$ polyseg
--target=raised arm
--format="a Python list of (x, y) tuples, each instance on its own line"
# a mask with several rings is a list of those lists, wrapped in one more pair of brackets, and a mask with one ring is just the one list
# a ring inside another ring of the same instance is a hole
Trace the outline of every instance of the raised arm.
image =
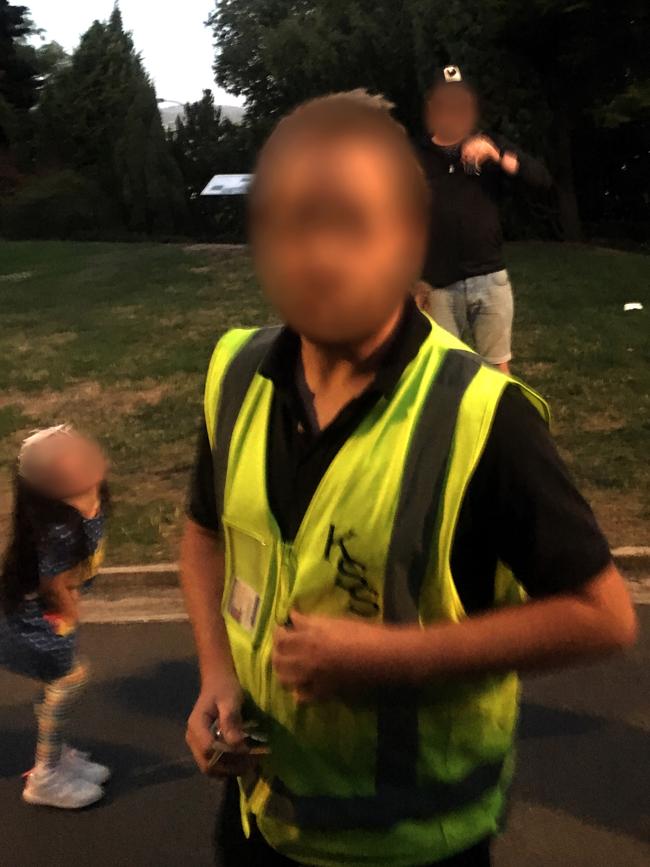
[(512, 176), (516, 176), (529, 186), (547, 189), (553, 185), (553, 179), (545, 166), (542, 162), (526, 153), (505, 139), (499, 139), (496, 143), (499, 153), (498, 162), (505, 174)]
[(485, 164), (497, 164), (506, 175), (519, 178), (528, 185), (541, 188), (550, 188), (553, 183), (552, 178), (545, 166), (538, 160), (525, 153), (519, 148), (500, 136), (493, 137), (483, 134), (479, 134), (465, 141), (462, 147), (462, 157), (463, 161), (479, 168)]

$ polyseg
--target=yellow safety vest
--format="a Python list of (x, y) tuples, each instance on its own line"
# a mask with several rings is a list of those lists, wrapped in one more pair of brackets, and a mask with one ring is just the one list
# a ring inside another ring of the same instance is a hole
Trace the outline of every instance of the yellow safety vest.
[[(431, 322), (431, 331), (388, 399), (382, 396), (333, 459), (313, 496), (294, 541), (284, 542), (268, 503), (266, 483), (268, 420), (275, 386), (257, 370), (278, 329), (231, 330), (216, 344), (205, 389), (205, 418), (213, 451), (217, 504), (226, 542), (226, 573), (222, 608), (237, 673), (253, 714), (269, 736), (271, 751), (254, 778), (240, 780), (244, 829), (251, 813), (270, 846), (297, 862), (325, 867), (383, 865), (406, 867), (444, 859), (497, 831), (513, 767), (513, 742), (520, 686), (514, 673), (442, 680), (421, 689), (382, 689), (378, 695), (300, 705), (278, 683), (271, 664), (272, 635), (294, 606), (304, 613), (365, 618), (377, 622), (427, 625), (466, 617), (450, 571), (450, 552), (463, 496), (483, 450), (502, 391), (514, 380), (485, 365), (462, 343)], [(510, 572), (500, 563), (496, 577), (494, 607), (522, 600), (523, 594)], [(517, 383), (545, 417), (547, 404), (523, 384)]]

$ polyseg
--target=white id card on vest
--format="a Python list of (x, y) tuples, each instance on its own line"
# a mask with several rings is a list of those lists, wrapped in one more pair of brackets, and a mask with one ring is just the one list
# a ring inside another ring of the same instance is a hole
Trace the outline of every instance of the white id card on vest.
[(256, 624), (259, 612), (260, 602), (260, 596), (247, 584), (240, 579), (235, 578), (233, 584), (228, 605), (228, 613), (248, 632), (252, 632)]

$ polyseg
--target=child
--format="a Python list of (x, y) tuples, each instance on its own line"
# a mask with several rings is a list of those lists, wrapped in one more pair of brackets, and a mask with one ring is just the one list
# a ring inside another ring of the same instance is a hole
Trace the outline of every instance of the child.
[(89, 761), (87, 755), (67, 746), (62, 738), (73, 705), (87, 680), (87, 665), (77, 657), (77, 636), (79, 596), (88, 588), (103, 558), (103, 539), (108, 497), (106, 481), (107, 461), (98, 444), (64, 424), (34, 432), (21, 445), (16, 472), (13, 532), (1, 574), (0, 645), (0, 664), (14, 672), (35, 678), (43, 683), (43, 697), (36, 709), (38, 728), (35, 766), (27, 775), (23, 796), (28, 803), (71, 809), (84, 807), (103, 797), (102, 784), (110, 777), (109, 769)]

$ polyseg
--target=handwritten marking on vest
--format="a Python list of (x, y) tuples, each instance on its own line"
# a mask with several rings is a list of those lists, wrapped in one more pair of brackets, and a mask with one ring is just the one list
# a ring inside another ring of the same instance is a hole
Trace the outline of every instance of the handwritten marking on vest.
[(375, 616), (379, 613), (378, 594), (370, 585), (366, 577), (367, 567), (351, 555), (345, 544), (357, 534), (352, 530), (337, 534), (336, 527), (332, 524), (329, 529), (324, 554), (325, 561), (331, 562), (334, 557), (337, 573), (335, 581), (336, 586), (346, 591), (349, 596), (349, 610), (356, 615), (369, 618)]

